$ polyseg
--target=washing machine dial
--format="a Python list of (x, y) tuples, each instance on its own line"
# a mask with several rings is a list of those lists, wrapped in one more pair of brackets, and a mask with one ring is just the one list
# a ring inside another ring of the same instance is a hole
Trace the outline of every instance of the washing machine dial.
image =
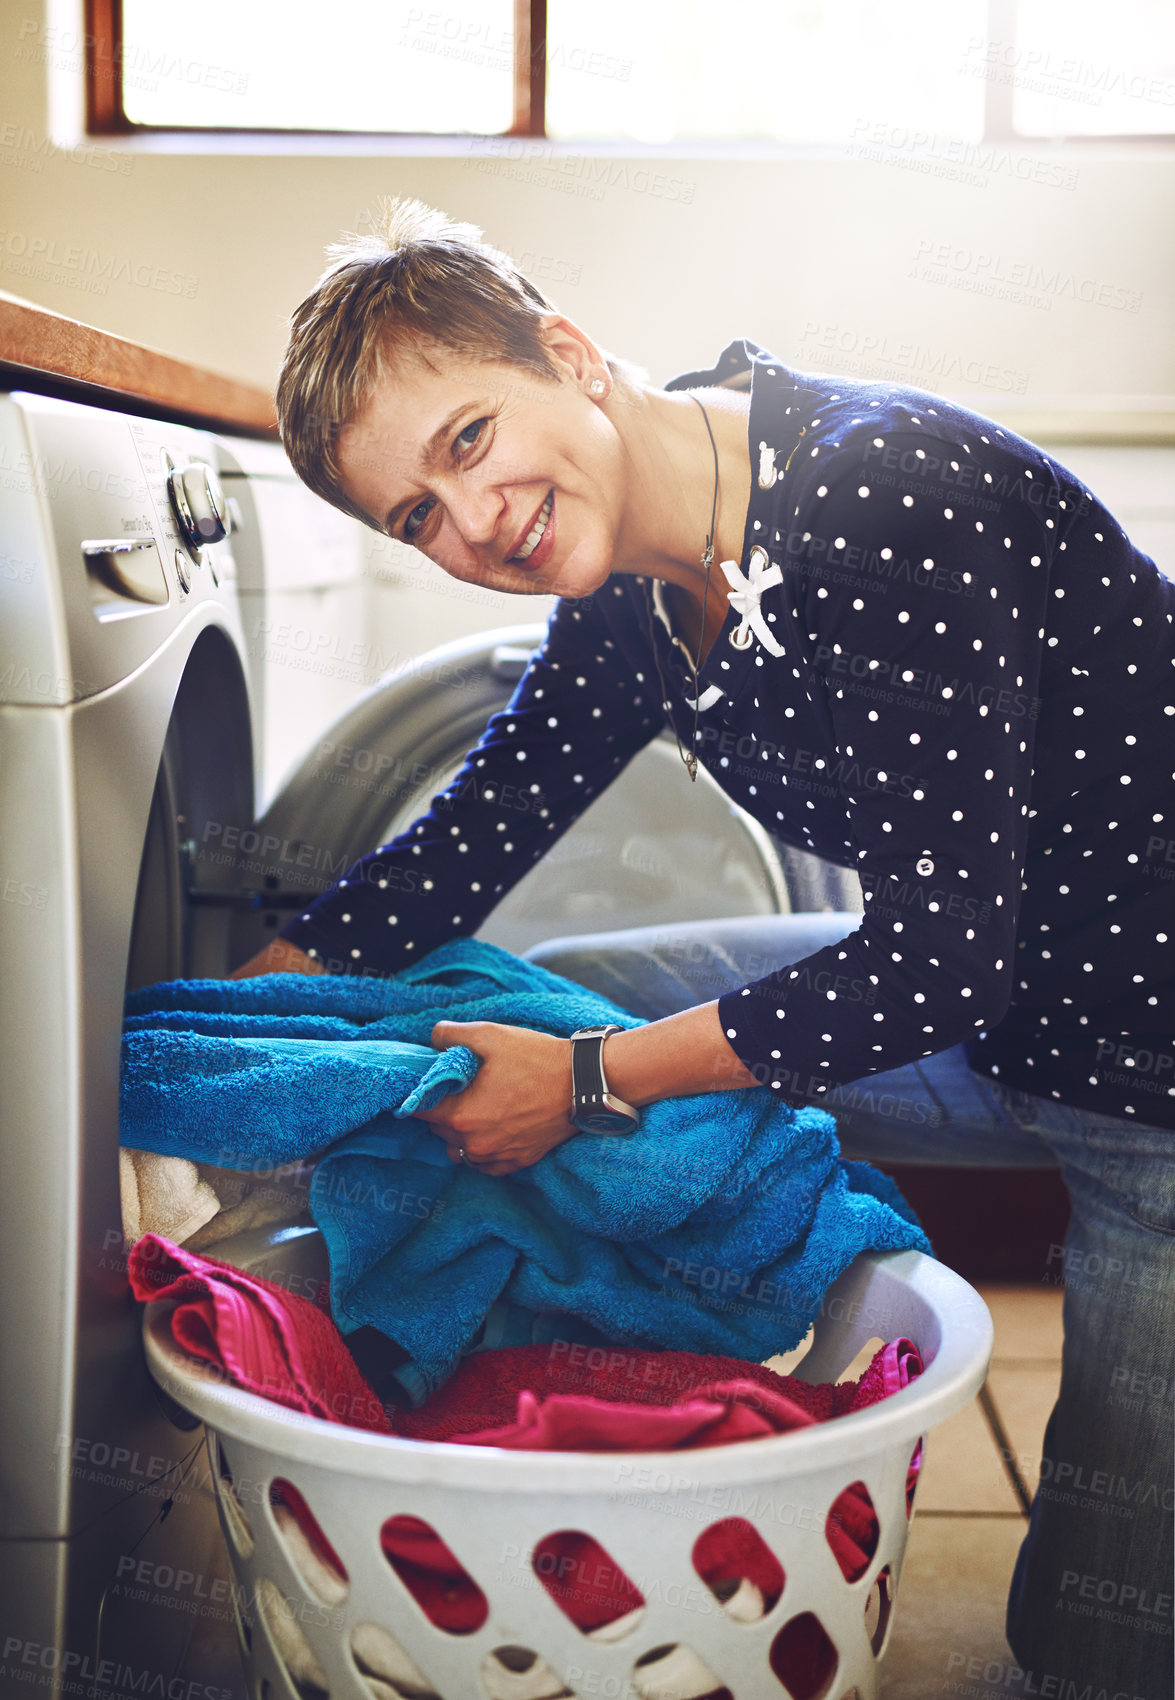
[(204, 546), (219, 542), (227, 536), (229, 525), (227, 504), (217, 476), (207, 464), (196, 461), (182, 467), (173, 467), (168, 474), (168, 490), (184, 542), (196, 557)]

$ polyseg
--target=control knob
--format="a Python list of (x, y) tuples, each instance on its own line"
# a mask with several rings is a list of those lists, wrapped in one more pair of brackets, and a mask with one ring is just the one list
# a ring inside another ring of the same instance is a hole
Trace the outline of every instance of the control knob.
[(218, 542), (226, 537), (229, 527), (227, 503), (215, 472), (205, 463), (196, 461), (179, 468), (173, 467), (168, 475), (168, 490), (184, 542), (197, 555), (204, 546)]

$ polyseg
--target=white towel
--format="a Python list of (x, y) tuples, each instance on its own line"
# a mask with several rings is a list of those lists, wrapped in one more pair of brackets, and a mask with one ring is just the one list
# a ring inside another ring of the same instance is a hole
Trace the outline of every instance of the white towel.
[(120, 1146), (119, 1169), (123, 1230), (126, 1245), (132, 1245), (146, 1233), (155, 1233), (179, 1245), (192, 1236), (221, 1210), (220, 1198), (193, 1161)]
[(263, 1176), (123, 1146), (119, 1151), (121, 1201), (124, 1241), (129, 1247), (148, 1232), (197, 1251), (233, 1234), (273, 1221), (294, 1222), (308, 1218), (308, 1187), (313, 1165), (299, 1162), (283, 1166)]

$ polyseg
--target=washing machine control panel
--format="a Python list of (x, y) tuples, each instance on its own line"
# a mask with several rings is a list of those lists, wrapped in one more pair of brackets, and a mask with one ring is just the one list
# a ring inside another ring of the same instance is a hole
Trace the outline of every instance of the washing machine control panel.
[(168, 451), (163, 450), (163, 459), (167, 472), (167, 486), (172, 508), (184, 543), (195, 558), (206, 545), (222, 541), (228, 534), (231, 525), (225, 499), (216, 472), (206, 462), (194, 461), (180, 468), (175, 465)]
[(231, 620), (239, 621), (232, 537), (234, 517), (217, 475), (218, 443), (211, 433), (21, 391), (0, 397), (0, 511), (9, 559), (21, 568), (0, 576), (2, 623), (20, 667), (0, 671), (0, 702), (60, 704), (88, 697), (127, 677), (157, 649), (162, 633), (203, 600), (219, 602)]

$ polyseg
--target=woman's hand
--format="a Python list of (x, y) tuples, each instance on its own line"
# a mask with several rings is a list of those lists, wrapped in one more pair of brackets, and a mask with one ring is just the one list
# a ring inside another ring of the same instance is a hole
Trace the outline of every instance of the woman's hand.
[(451, 1161), (460, 1162), (459, 1148), (464, 1148), (466, 1162), (493, 1176), (510, 1174), (533, 1163), (578, 1131), (569, 1118), (572, 1099), (571, 1040), (500, 1023), (441, 1021), (432, 1030), (431, 1043), (436, 1050), (463, 1044), (482, 1059), (476, 1078), (460, 1092), (449, 1094), (431, 1110), (417, 1113), (445, 1142)]

